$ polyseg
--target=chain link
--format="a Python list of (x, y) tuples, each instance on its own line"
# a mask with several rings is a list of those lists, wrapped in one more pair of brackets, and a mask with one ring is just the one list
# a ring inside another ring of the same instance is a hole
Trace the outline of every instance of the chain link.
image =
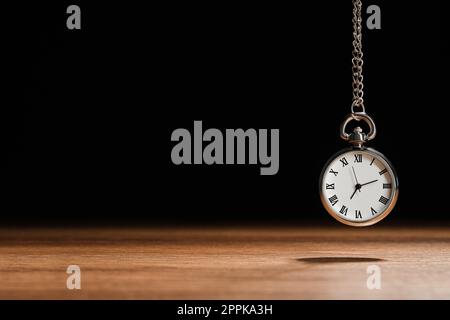
[[(362, 0), (353, 0), (353, 37), (352, 66), (353, 84), (352, 82), (353, 90), (353, 101), (351, 107), (351, 112), (353, 113), (357, 112), (361, 113), (365, 113), (364, 100), (363, 95), (364, 97), (363, 70), (363, 62), (362, 39)], [(355, 112), (355, 107), (357, 109)]]

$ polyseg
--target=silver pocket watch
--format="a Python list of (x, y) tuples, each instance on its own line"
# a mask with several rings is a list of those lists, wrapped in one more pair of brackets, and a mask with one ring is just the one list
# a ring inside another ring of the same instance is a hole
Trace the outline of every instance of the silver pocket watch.
[[(353, 49), (352, 53), (353, 101), (351, 107), (351, 113), (345, 119), (340, 128), (340, 134), (342, 138), (350, 143), (351, 147), (340, 151), (331, 157), (325, 165), (320, 176), (319, 190), (322, 203), (329, 214), (342, 223), (353, 226), (367, 226), (375, 224), (387, 216), (395, 206), (398, 196), (398, 177), (392, 165), (384, 155), (373, 149), (365, 147), (365, 143), (376, 137), (376, 128), (373, 119), (366, 114), (364, 103), (363, 65), (362, 36), (362, 0), (353, 0)], [(356, 127), (351, 134), (346, 132), (346, 127), (352, 121), (363, 121), (368, 125), (369, 131), (366, 135), (360, 127)]]
[[(375, 224), (387, 216), (395, 206), (398, 196), (398, 178), (394, 168), (388, 159), (381, 153), (365, 146), (366, 142), (374, 138), (376, 134), (376, 128), (372, 119), (366, 113), (355, 113), (349, 115), (341, 126), (341, 137), (350, 143), (351, 147), (343, 149), (332, 156), (325, 165), (320, 176), (320, 196), (322, 203), (329, 214), (342, 223), (353, 226), (367, 226)], [(370, 132), (366, 135), (360, 127), (356, 127), (351, 134), (345, 132), (347, 124), (352, 120), (365, 121), (369, 126)]]

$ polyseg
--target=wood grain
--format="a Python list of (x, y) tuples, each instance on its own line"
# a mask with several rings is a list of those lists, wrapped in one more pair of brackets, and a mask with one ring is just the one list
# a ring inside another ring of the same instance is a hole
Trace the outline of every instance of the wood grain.
[[(0, 299), (7, 299), (450, 299), (450, 228), (444, 227), (375, 228), (359, 229), (344, 227), (329, 228), (309, 227), (200, 227), (179, 228), (161, 227), (125, 228), (102, 228), (0, 229)], [(80, 265), (82, 274), (81, 290), (66, 290), (66, 267), (71, 264)], [(366, 289), (367, 266), (377, 264), (382, 270), (382, 287), (379, 291)]]

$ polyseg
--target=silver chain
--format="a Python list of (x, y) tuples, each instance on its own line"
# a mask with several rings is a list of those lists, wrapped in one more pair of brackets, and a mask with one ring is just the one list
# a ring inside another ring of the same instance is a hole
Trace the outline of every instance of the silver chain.
[(363, 71), (363, 62), (362, 39), (362, 0), (353, 0), (353, 39), (352, 66), (353, 84), (352, 82), (353, 90), (353, 101), (351, 107), (351, 112), (365, 113), (364, 101), (363, 96), (364, 96)]
[[(364, 101), (363, 96), (364, 96), (363, 73), (363, 62), (362, 39), (362, 0), (353, 0), (353, 39), (352, 66), (353, 84), (353, 101), (351, 107), (351, 114), (349, 114), (341, 125), (340, 130), (341, 138), (351, 143), (355, 146), (361, 147), (364, 142), (374, 139), (377, 133), (375, 124), (372, 118), (365, 113)], [(354, 120), (367, 122), (366, 123), (369, 127), (369, 132), (365, 135), (361, 135), (362, 129), (359, 127), (355, 128), (353, 133), (349, 135), (346, 131), (346, 128), (349, 122)]]

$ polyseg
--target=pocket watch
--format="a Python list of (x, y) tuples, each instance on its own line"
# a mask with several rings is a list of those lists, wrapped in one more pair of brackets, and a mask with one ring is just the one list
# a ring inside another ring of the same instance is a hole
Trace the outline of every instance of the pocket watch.
[[(331, 216), (345, 224), (353, 226), (367, 226), (375, 224), (387, 216), (395, 206), (398, 196), (398, 178), (393, 166), (385, 156), (376, 150), (366, 147), (365, 143), (376, 137), (376, 128), (373, 119), (365, 112), (363, 84), (362, 19), (361, 13), (362, 9), (362, 0), (353, 0), (353, 53), (352, 64), (353, 86), (353, 101), (351, 107), (351, 112), (342, 123), (340, 129), (340, 136), (351, 144), (351, 147), (340, 151), (330, 158), (324, 167), (320, 176), (319, 191), (322, 204)], [(351, 134), (347, 133), (347, 125), (353, 121), (359, 122), (364, 121), (370, 130), (367, 134), (358, 125)]]
[[(320, 176), (320, 197), (323, 205), (330, 215), (342, 223), (353, 226), (367, 226), (375, 224), (387, 216), (395, 206), (398, 196), (398, 177), (392, 164), (383, 154), (371, 148), (365, 146), (366, 141), (373, 139), (377, 133), (373, 121), (367, 114), (350, 114), (341, 127), (341, 137), (349, 142), (352, 146), (342, 150), (331, 157), (325, 165)], [(360, 127), (356, 127), (350, 135), (345, 132), (346, 125), (350, 120), (365, 121), (369, 124), (370, 132), (366, 135)]]

